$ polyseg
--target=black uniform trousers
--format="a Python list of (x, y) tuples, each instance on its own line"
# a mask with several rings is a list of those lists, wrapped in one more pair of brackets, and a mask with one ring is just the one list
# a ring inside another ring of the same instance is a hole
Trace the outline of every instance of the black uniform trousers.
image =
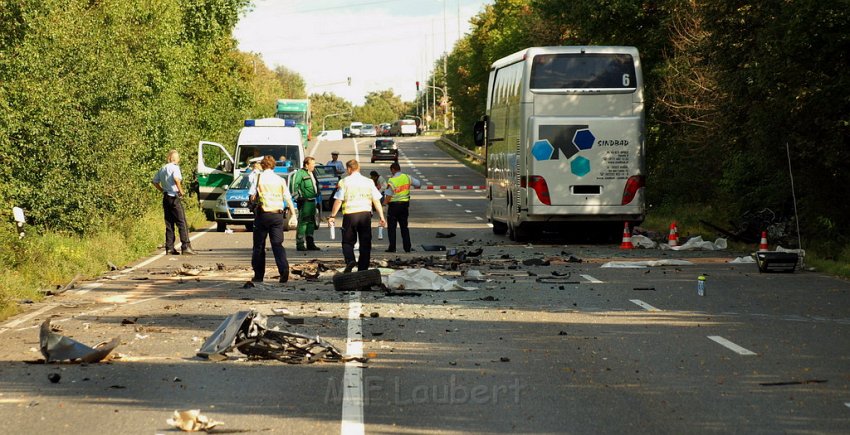
[(182, 245), (182, 249), (186, 249), (190, 246), (190, 242), (187, 227), (184, 210), (180, 198), (176, 196), (170, 196), (163, 193), (163, 205), (165, 225), (165, 247), (166, 251), (174, 250), (175, 240), (174, 226), (176, 225), (178, 229), (180, 238)]
[(252, 267), (254, 271), (254, 277), (252, 281), (260, 282), (264, 279), (266, 258), (265, 247), (265, 241), (267, 237), (270, 239), (271, 247), (275, 260), (276, 265), (282, 281), (288, 280), (289, 274), (289, 266), (285, 250), (283, 247), (283, 236), (284, 214), (280, 212), (266, 212), (258, 211), (255, 216), (253, 227)]
[(359, 259), (357, 260), (358, 270), (363, 271), (369, 268), (372, 239), (371, 226), (371, 211), (343, 214), (342, 241), (342, 247), (345, 263), (348, 264), (355, 261), (354, 248), (355, 243), (359, 240)]
[(403, 202), (389, 202), (387, 213), (388, 235), (389, 245), (388, 250), (394, 251), (396, 248), (396, 226), (400, 227), (403, 248), (405, 252), (411, 252), (411, 246), (410, 233), (408, 228), (409, 206), (409, 201)]

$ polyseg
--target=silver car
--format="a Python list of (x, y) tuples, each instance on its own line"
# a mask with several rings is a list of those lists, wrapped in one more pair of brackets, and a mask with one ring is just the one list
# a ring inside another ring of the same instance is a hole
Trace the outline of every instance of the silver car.
[(361, 127), (360, 135), (363, 137), (375, 137), (377, 136), (377, 132), (373, 124), (364, 124), (362, 128)]

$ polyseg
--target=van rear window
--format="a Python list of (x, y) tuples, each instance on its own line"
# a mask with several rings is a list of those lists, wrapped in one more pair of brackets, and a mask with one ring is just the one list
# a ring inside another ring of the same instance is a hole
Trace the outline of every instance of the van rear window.
[(533, 89), (636, 89), (635, 68), (632, 56), (625, 54), (595, 54), (563, 53), (561, 54), (545, 54), (534, 56), (532, 63), (530, 86)]

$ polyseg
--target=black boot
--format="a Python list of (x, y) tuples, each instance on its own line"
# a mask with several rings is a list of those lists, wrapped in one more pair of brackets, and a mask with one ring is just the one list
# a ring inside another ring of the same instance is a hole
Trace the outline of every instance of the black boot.
[(306, 244), (307, 250), (316, 251), (322, 251), (319, 247), (315, 245), (314, 238), (310, 236), (306, 236)]

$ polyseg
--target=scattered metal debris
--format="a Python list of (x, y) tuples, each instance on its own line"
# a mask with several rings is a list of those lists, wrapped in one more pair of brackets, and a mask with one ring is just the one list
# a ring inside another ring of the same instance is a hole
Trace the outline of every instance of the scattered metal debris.
[(253, 310), (249, 311), (240, 311), (228, 316), (206, 341), (197, 353), (199, 357), (211, 360), (227, 360), (227, 352), (237, 349), (251, 359), (273, 359), (292, 364), (312, 363), (317, 361), (332, 362), (355, 361), (365, 363), (368, 358), (345, 357), (335, 346), (319, 338), (267, 328), (266, 317)]
[(109, 355), (120, 343), (120, 339), (117, 337), (108, 342), (99, 344), (93, 347), (93, 348), (60, 334), (55, 333), (51, 330), (49, 318), (41, 324), (40, 335), (40, 349), (45, 358), (46, 362), (57, 362), (66, 361), (88, 363), (93, 363), (101, 361)]
[(633, 290), (638, 291), (654, 291), (656, 290), (655, 287), (634, 287)]
[(50, 382), (55, 384), (60, 382), (61, 378), (61, 374), (57, 373), (50, 373), (46, 376)]
[(829, 382), (827, 380), (815, 379), (809, 380), (795, 381), (777, 382), (761, 383), (758, 385), (765, 386), (778, 386), (799, 385), (825, 383)]
[(551, 264), (549, 260), (545, 259), (534, 258), (530, 258), (522, 261), (522, 264), (526, 266), (548, 266)]
[(446, 247), (443, 245), (421, 245), (422, 249), (425, 251), (433, 252), (436, 251), (445, 251)]
[(166, 423), (173, 427), (179, 428), (184, 431), (191, 432), (208, 431), (217, 426), (224, 425), (224, 423), (216, 421), (200, 413), (200, 410), (194, 409), (196, 410), (187, 410), (183, 411), (175, 410), (172, 417), (167, 420)]
[(452, 238), (456, 236), (456, 234), (452, 232), (448, 233), (437, 232), (435, 237), (438, 238)]

